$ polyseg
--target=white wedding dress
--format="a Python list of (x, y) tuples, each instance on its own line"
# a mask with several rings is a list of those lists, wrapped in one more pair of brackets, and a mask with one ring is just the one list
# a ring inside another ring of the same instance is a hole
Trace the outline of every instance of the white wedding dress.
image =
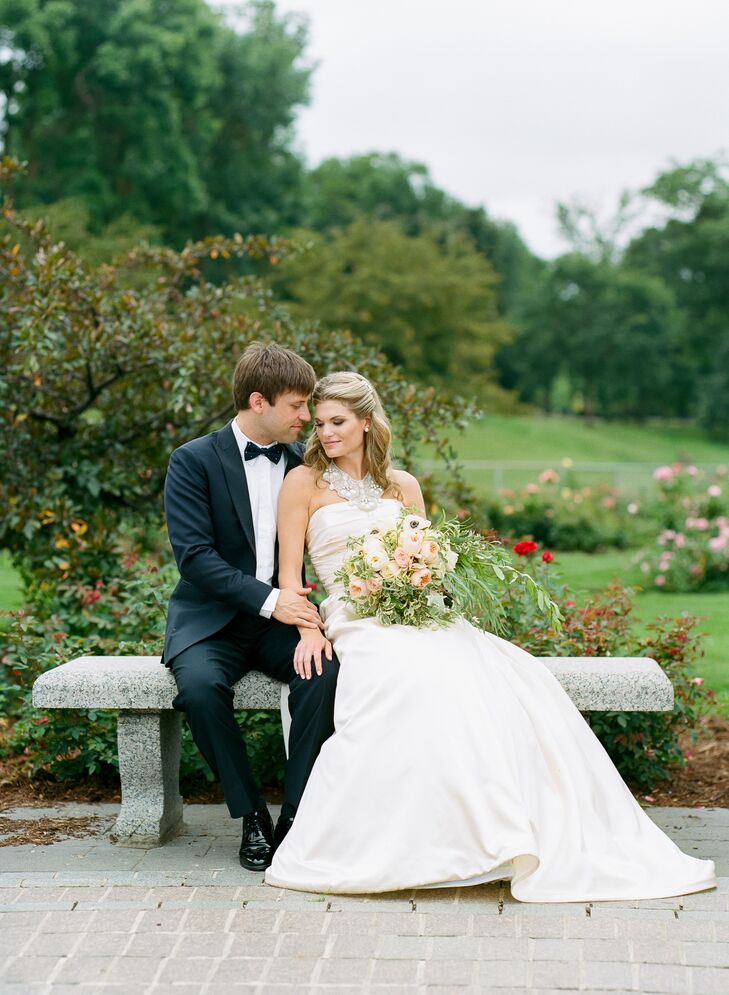
[(339, 597), (342, 588), (333, 578), (347, 552), (346, 540), (375, 526), (391, 528), (402, 506), (393, 499), (382, 499), (373, 511), (363, 511), (349, 501), (327, 505), (312, 514), (306, 539), (313, 565), (328, 595), (320, 610), (341, 665), (335, 703), (335, 734), (325, 743), (311, 775), (292, 827), (265, 875), (269, 885), (317, 892), (365, 893), (474, 884), (510, 878), (513, 897), (526, 903), (645, 899), (682, 895), (714, 887), (714, 862), (687, 856), (648, 818), (632, 796), (601, 745), (550, 671), (526, 652), (461, 620), (439, 631), (382, 625), (374, 619), (358, 619)]

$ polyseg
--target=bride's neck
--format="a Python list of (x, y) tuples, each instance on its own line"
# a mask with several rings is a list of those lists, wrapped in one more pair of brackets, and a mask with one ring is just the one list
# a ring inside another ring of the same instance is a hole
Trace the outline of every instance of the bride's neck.
[(362, 480), (366, 475), (365, 462), (363, 454), (354, 454), (351, 456), (346, 456), (339, 458), (333, 460), (334, 464), (347, 475), (356, 480)]

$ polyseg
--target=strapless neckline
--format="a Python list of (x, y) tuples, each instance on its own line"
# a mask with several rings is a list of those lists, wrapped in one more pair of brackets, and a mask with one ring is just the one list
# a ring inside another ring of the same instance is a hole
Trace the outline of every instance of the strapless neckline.
[[(310, 526), (316, 515), (328, 508), (343, 507), (347, 507), (351, 509), (353, 507), (352, 502), (344, 500), (327, 503), (317, 508), (310, 516), (308, 526)], [(397, 498), (380, 498), (377, 508), (384, 503), (394, 502), (402, 507), (405, 507)], [(371, 514), (368, 512), (363, 512), (363, 514)]]

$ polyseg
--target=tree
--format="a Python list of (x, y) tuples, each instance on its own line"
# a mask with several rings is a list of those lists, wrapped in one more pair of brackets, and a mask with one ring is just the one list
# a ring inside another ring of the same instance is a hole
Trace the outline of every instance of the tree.
[(525, 399), (537, 402), (549, 410), (557, 378), (567, 379), (574, 409), (606, 417), (640, 418), (670, 412), (680, 318), (671, 294), (661, 280), (572, 253), (553, 262), (546, 268), (524, 315), (518, 335), (509, 350), (509, 359)]
[(172, 243), (212, 231), (257, 230), (273, 231), (289, 215), (302, 168), (289, 149), (294, 109), (308, 99), (309, 70), (299, 65), (305, 42), (304, 27), (288, 18), (277, 19), (271, 0), (258, 0), (249, 6), (249, 31), (239, 36), (200, 0), (101, 0), (92, 4), (79, 0), (0, 0), (0, 46), (9, 53), (0, 66), (0, 91), (5, 96), (0, 133), (4, 151), (30, 163), (28, 174), (18, 186), (19, 204), (50, 203), (69, 196), (83, 199), (97, 228), (126, 213), (142, 222), (160, 227)]
[[(685, 416), (700, 415), (703, 424), (716, 433), (729, 432), (729, 418), (718, 413), (727, 410), (721, 401), (722, 385), (721, 359), (729, 350), (729, 164), (718, 159), (697, 161), (686, 166), (678, 166), (662, 175), (643, 193), (661, 205), (665, 216), (662, 223), (648, 228), (632, 241), (625, 255), (625, 264), (663, 280), (672, 291), (683, 316), (683, 332), (680, 345), (682, 375), (675, 384), (680, 413)], [(707, 402), (710, 396), (718, 401), (718, 408)]]
[(538, 262), (522, 241), (513, 225), (491, 219), (483, 208), (470, 208), (436, 187), (425, 164), (404, 160), (394, 153), (370, 153), (345, 159), (329, 158), (306, 175), (303, 191), (301, 226), (323, 232), (346, 227), (358, 218), (397, 221), (406, 234), (413, 237), (430, 233), (445, 247), (454, 236), (466, 237), (488, 261), (499, 277), (496, 284), (497, 304), (501, 316), (509, 317), (516, 309), (522, 291), (538, 271)]
[(348, 327), (361, 341), (381, 347), (388, 358), (421, 382), (452, 386), (481, 395), (493, 377), (493, 359), (496, 349), (509, 339), (510, 329), (497, 313), (494, 271), (464, 236), (454, 236), (443, 246), (432, 232), (408, 237), (394, 221), (373, 221), (361, 216), (344, 229), (325, 235), (297, 232), (298, 241), (310, 240), (310, 251), (284, 262), (274, 281), (291, 298), (293, 313), (311, 320), (318, 319), (326, 328)]

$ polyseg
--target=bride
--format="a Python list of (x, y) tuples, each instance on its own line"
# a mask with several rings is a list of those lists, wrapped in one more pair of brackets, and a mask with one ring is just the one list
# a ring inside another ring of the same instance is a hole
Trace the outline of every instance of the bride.
[(280, 585), (298, 586), (305, 545), (328, 596), (320, 607), (327, 634), (303, 628), (293, 666), (305, 678), (335, 649), (341, 665), (335, 701), (335, 733), (322, 747), (293, 823), (265, 875), (269, 885), (318, 892), (359, 893), (469, 885), (510, 878), (513, 897), (524, 902), (563, 902), (662, 898), (715, 887), (714, 863), (687, 856), (654, 824), (635, 801), (595, 736), (548, 668), (511, 643), (459, 619), (444, 629), (419, 629), (355, 617), (334, 577), (348, 551), (347, 538), (394, 525), (402, 506), (425, 509), (417, 479), (390, 466), (390, 429), (374, 386), (358, 374), (344, 372), (322, 378), (314, 390), (315, 426), (303, 464), (286, 475), (279, 502)]

